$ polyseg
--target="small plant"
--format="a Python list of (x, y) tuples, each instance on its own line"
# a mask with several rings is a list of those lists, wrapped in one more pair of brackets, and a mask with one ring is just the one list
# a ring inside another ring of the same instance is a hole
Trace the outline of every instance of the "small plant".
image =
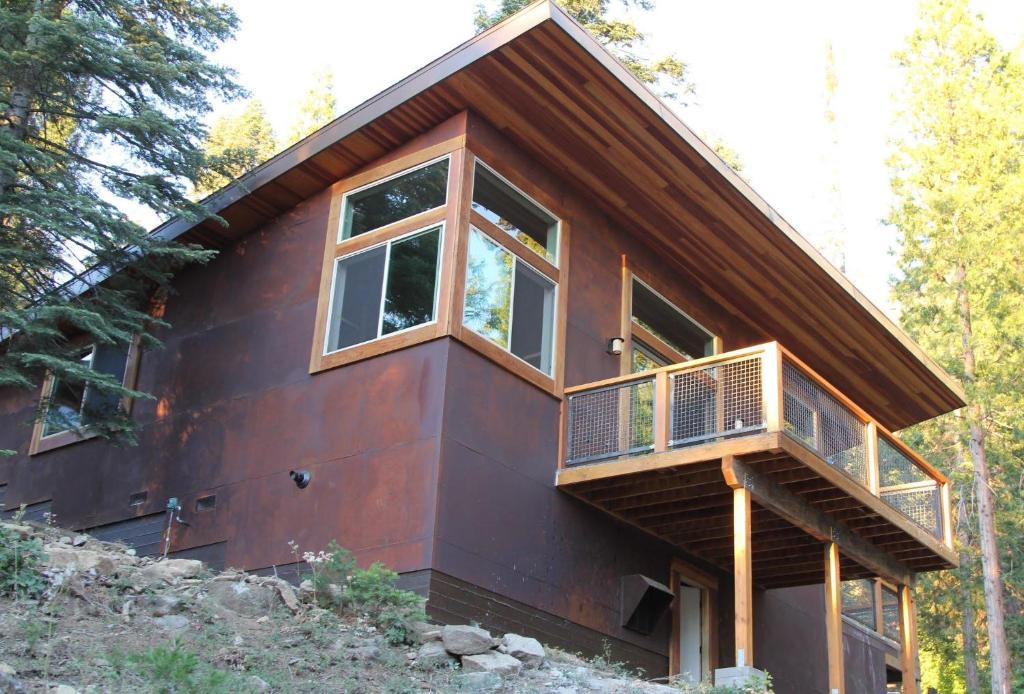
[(715, 686), (709, 678), (698, 683), (694, 683), (677, 680), (672, 684), (684, 694), (773, 694), (772, 681), (770, 674), (766, 674), (764, 679), (752, 679), (745, 684), (737, 687), (731, 686)]
[(165, 694), (191, 693), (200, 694), (231, 691), (231, 677), (228, 673), (208, 667), (203, 667), (198, 656), (184, 648), (180, 642), (176, 641), (170, 646), (156, 646), (128, 657), (137, 673), (145, 679), (155, 691)]
[(641, 676), (639, 672), (630, 670), (624, 663), (615, 660), (612, 656), (610, 642), (606, 639), (602, 641), (602, 653), (596, 656), (591, 660), (591, 664), (598, 669), (613, 673), (615, 676), (624, 678)]
[(0, 595), (15, 597), (36, 597), (46, 589), (46, 583), (40, 571), (39, 565), (45, 557), (40, 541), (35, 538), (25, 538), (7, 524), (0, 524)]

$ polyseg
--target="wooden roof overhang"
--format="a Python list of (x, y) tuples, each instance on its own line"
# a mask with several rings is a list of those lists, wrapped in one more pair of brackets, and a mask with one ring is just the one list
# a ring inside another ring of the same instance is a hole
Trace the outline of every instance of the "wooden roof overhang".
[(610, 217), (660, 251), (733, 319), (769, 340), (778, 340), (894, 431), (963, 406), (961, 387), (799, 235), (669, 109), (556, 4), (541, 0), (472, 39), (296, 144), (206, 200), (229, 225), (171, 220), (155, 233), (218, 248), (252, 230), (314, 194), (465, 109), (477, 113), (537, 161), (595, 200)]

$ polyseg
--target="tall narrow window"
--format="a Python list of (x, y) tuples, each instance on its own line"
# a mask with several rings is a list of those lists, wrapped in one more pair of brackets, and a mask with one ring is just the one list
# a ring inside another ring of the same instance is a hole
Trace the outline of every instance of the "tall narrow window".
[(337, 259), (335, 265), (325, 352), (329, 353), (432, 322), (436, 319), (437, 291), (442, 225), (391, 240), (374, 247)]
[(475, 228), (470, 233), (463, 319), (464, 325), (547, 375), (552, 373), (555, 283)]
[(426, 211), (443, 206), (446, 202), (449, 160), (446, 158), (411, 170), (391, 178), (344, 195), (339, 240), (349, 239)]

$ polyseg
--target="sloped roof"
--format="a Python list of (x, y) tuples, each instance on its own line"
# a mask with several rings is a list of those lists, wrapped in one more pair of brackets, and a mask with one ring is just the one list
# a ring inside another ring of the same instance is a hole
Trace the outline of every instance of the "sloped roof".
[[(778, 340), (891, 429), (899, 429), (961, 407), (965, 401), (961, 387), (902, 330), (860, 292), (686, 126), (679, 117), (555, 3), (541, 0), (471, 39), (320, 129), (206, 199), (210, 208), (229, 222), (228, 228), (210, 220), (196, 224), (180, 219), (170, 220), (153, 233), (218, 248), (247, 233), (315, 193), (467, 108), (476, 112), (537, 161), (594, 199), (610, 217), (673, 255), (699, 287), (733, 317)], [(103, 278), (83, 277), (83, 283)]]

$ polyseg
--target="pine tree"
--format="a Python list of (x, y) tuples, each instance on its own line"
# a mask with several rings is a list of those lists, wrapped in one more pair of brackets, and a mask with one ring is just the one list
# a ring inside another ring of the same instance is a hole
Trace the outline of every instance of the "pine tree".
[(204, 173), (195, 189), (195, 194), (200, 197), (208, 195), (270, 158), (278, 149), (275, 136), (262, 102), (257, 99), (249, 99), (238, 109), (224, 113), (213, 122), (204, 144), (204, 152), (211, 161), (216, 161), (219, 166), (210, 169)]
[[(155, 342), (148, 332), (157, 320), (147, 309), (155, 288), (166, 287), (171, 271), (182, 263), (207, 259), (208, 252), (162, 240), (128, 218), (117, 207), (118, 199), (140, 204), (163, 218), (179, 215), (196, 220), (208, 214), (185, 196), (191, 183), (196, 182), (207, 164), (200, 145), (211, 94), (229, 101), (240, 93), (229, 71), (212, 63), (206, 55), (236, 31), (237, 18), (231, 9), (210, 0), (129, 2), (125, 0), (14, 0), (0, 4), (0, 340), (0, 387), (37, 388), (46, 369), (65, 381), (114, 397), (131, 394), (109, 377), (82, 368), (68, 336), (76, 333), (97, 344), (125, 345), (137, 334), (151, 347)], [(107, 436), (130, 435), (130, 422), (112, 411), (107, 418), (91, 422), (96, 433)], [(94, 268), (90, 276), (113, 278), (83, 294), (61, 286), (87, 267)]]
[(307, 90), (299, 103), (297, 116), (290, 129), (288, 139), (289, 144), (296, 142), (309, 135), (328, 123), (336, 117), (337, 105), (334, 90), (334, 72), (325, 68), (313, 73), (312, 84)]
[[(964, 0), (924, 0), (919, 25), (898, 57), (906, 76), (900, 120), (902, 131), (892, 160), (893, 188), (898, 203), (890, 216), (900, 237), (899, 266), (903, 276), (894, 287), (904, 324), (929, 352), (964, 383), (968, 404), (964, 412), (921, 428), (919, 433), (928, 449), (955, 460), (960, 454), (971, 473), (971, 483), (960, 487), (958, 539), (967, 562), (960, 578), (970, 581), (973, 564), (980, 564), (984, 609), (974, 611), (973, 594), (961, 593), (960, 630), (950, 629), (947, 636), (962, 639), (962, 653), (983, 655), (986, 644), (992, 692), (1002, 694), (1024, 688), (1020, 653), (1011, 656), (1010, 644), (1022, 644), (1020, 562), (1012, 559), (1022, 551), (1020, 507), (1021, 452), (1024, 447), (1024, 294), (1024, 170), (1024, 66), (1016, 54), (1003, 50)], [(943, 608), (934, 592), (927, 591), (922, 602), (925, 612), (939, 613)], [(973, 628), (977, 623), (987, 641), (975, 649)], [(1005, 592), (1012, 597), (1013, 612), (1007, 617)], [(964, 669), (970, 679), (973, 666), (984, 664), (967, 662)], [(975, 520), (976, 527), (962, 527)]]
[[(686, 65), (672, 54), (653, 59), (642, 56), (641, 50), (647, 37), (633, 22), (609, 17), (611, 0), (564, 0), (559, 4), (604, 45), (643, 82), (662, 88), (663, 96), (685, 104), (685, 97), (694, 94), (694, 85), (689, 79)], [(483, 2), (478, 7), (474, 23), (478, 31), (482, 31), (529, 5), (532, 0), (500, 0), (492, 11)], [(642, 10), (651, 10), (654, 6), (653, 0), (620, 0), (623, 7), (634, 6)]]

